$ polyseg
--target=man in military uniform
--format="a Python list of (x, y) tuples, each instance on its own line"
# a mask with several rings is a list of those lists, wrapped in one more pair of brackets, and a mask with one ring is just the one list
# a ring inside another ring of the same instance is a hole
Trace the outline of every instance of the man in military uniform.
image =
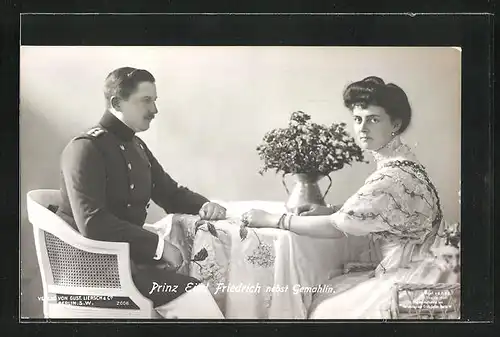
[[(129, 242), (133, 281), (140, 292), (152, 300), (159, 313), (163, 316), (162, 306), (175, 311), (170, 303), (190, 298), (194, 306), (200, 307), (200, 303), (206, 303), (207, 312), (200, 313), (206, 318), (223, 317), (206, 287), (194, 278), (175, 273), (183, 262), (182, 254), (176, 246), (142, 227), (146, 218), (150, 200), (162, 207), (168, 213), (199, 214), (203, 220), (225, 219), (226, 211), (222, 206), (210, 201), (205, 197), (177, 184), (164, 170), (143, 141), (134, 134), (147, 130), (158, 111), (155, 103), (157, 96), (154, 76), (146, 70), (124, 67), (115, 70), (109, 74), (105, 81), (106, 110), (98, 125), (70, 141), (62, 153), (61, 164), (62, 168), (61, 187), (62, 202), (57, 213), (83, 235), (95, 240)], [(165, 292), (151, 291), (154, 283), (159, 284), (177, 285), (178, 292)], [(195, 282), (197, 291), (183, 292), (189, 282)]]

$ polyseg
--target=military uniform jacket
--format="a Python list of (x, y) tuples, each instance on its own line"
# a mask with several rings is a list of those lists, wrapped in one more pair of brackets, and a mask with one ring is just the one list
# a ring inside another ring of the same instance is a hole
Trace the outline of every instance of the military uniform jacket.
[(158, 241), (158, 236), (142, 228), (151, 199), (168, 213), (197, 214), (202, 206), (208, 199), (177, 184), (165, 171), (141, 139), (129, 128), (108, 111), (102, 118), (98, 126), (70, 141), (62, 153), (61, 164), (61, 190), (62, 200), (58, 213), (85, 236), (91, 239), (129, 243), (131, 259), (138, 263), (153, 263)]

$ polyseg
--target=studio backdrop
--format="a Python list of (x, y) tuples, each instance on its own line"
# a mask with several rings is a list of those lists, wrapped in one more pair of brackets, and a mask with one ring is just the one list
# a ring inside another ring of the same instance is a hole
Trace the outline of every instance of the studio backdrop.
[[(42, 294), (31, 228), (26, 215), (26, 192), (40, 188), (59, 188), (60, 153), (71, 138), (98, 122), (104, 110), (103, 83), (108, 73), (117, 67), (130, 66), (149, 70), (156, 78), (159, 111), (149, 130), (138, 135), (146, 142), (166, 171), (181, 184), (212, 199), (233, 201), (242, 200), (285, 201), (287, 196), (279, 175), (269, 172), (261, 176), (258, 172), (262, 165), (256, 149), (266, 132), (276, 127), (286, 127), (291, 113), (300, 110), (310, 114), (313, 122), (325, 124), (345, 122), (352, 135), (352, 119), (342, 100), (343, 89), (350, 83), (372, 75), (378, 76), (403, 88), (408, 95), (413, 111), (412, 122), (402, 138), (413, 150), (432, 178), (440, 194), (445, 220), (452, 222), (460, 220), (459, 193), (460, 186), (461, 102), (461, 51), (455, 48), (419, 47), (105, 47), (38, 47), (22, 46), (20, 57), (20, 109), (21, 223), (21, 317), (42, 317), (41, 301), (37, 300)], [(339, 205), (360, 187), (375, 165), (372, 158), (368, 155), (369, 164), (357, 163), (331, 174), (333, 185), (325, 201)], [(164, 214), (159, 208), (151, 206), (148, 221), (158, 220)], [(321, 181), (321, 189), (327, 188), (328, 180)]]

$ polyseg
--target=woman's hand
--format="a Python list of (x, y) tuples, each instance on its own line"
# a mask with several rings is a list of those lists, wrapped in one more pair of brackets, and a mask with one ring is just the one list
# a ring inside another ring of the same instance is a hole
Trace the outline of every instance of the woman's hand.
[(242, 215), (241, 220), (244, 224), (250, 227), (263, 228), (277, 228), (277, 224), (279, 220), (279, 215), (274, 214), (261, 210), (253, 209), (247, 212)]
[(316, 216), (329, 215), (333, 214), (338, 211), (341, 207), (339, 206), (334, 206), (330, 207), (321, 205), (317, 205), (316, 204), (312, 205), (308, 205), (300, 206), (297, 209), (297, 213), (301, 216)]

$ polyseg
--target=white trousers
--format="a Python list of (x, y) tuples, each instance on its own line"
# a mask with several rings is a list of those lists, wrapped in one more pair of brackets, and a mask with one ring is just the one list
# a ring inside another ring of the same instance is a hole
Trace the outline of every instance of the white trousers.
[(164, 318), (171, 319), (224, 319), (224, 316), (220, 310), (208, 288), (203, 284), (199, 284), (172, 301), (154, 309)]

